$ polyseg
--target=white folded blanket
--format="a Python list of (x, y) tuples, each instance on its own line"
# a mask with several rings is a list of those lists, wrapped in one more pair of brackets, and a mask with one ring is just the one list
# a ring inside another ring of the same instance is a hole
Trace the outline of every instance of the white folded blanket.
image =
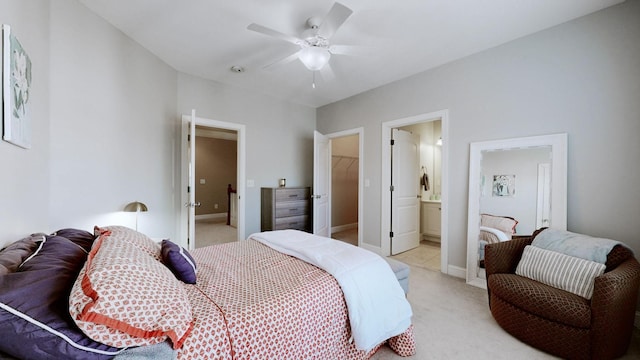
[(558, 252), (568, 255), (605, 264), (609, 253), (616, 245), (624, 245), (622, 242), (604, 238), (598, 238), (562, 230), (547, 228), (539, 233), (533, 240), (531, 245), (541, 248)]
[(411, 323), (412, 311), (403, 291), (389, 265), (382, 257), (370, 251), (339, 241), (295, 230), (280, 230), (253, 234), (249, 238), (260, 242), (282, 253), (293, 256), (316, 266), (330, 273), (340, 284), (346, 301), (352, 333), (356, 347), (361, 350), (370, 350), (382, 342), (407, 330)]

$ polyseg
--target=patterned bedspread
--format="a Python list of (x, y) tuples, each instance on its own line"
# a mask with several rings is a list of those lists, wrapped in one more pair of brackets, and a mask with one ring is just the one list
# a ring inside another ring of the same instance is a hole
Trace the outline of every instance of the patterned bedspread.
[[(180, 359), (368, 359), (379, 347), (369, 352), (359, 351), (351, 341), (347, 309), (340, 287), (335, 279), (328, 273), (310, 264), (278, 252), (252, 240), (213, 246), (195, 250), (191, 253), (198, 265), (198, 285), (185, 285), (192, 305), (195, 322), (191, 335), (186, 339), (178, 354)], [(416, 352), (411, 326), (406, 332), (389, 340), (389, 344), (399, 355), (408, 356)]]

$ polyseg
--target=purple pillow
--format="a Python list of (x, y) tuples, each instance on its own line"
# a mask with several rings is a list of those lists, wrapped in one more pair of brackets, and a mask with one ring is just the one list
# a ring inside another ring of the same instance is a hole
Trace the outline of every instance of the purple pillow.
[(87, 257), (87, 253), (77, 244), (66, 238), (59, 236), (47, 236), (38, 252), (22, 265), (17, 271), (0, 277), (0, 340), (0, 351), (20, 359), (110, 359), (118, 353), (119, 349), (102, 344), (87, 337), (76, 325), (69, 313), (69, 297), (71, 289)]
[(75, 229), (71, 228), (64, 228), (66, 229), (61, 229), (50, 235), (53, 236), (60, 236), (68, 239), (76, 244), (80, 246), (88, 252), (91, 250), (94, 241), (97, 237), (94, 234), (84, 230)]
[(161, 254), (163, 263), (168, 267), (179, 280), (189, 284), (195, 284), (197, 279), (196, 272), (196, 264), (192, 256), (183, 248), (174, 243), (166, 239), (162, 241)]
[(0, 251), (0, 275), (3, 275), (17, 271), (22, 262), (35, 252), (40, 244), (45, 238), (45, 234), (33, 234), (30, 236), (12, 243)]

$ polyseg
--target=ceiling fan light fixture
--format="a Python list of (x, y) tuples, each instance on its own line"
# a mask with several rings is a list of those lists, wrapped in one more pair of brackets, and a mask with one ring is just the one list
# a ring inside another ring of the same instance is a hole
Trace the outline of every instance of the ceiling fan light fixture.
[(321, 69), (329, 62), (331, 55), (328, 49), (315, 46), (309, 46), (302, 49), (299, 54), (299, 59), (309, 70), (314, 71), (318, 71)]

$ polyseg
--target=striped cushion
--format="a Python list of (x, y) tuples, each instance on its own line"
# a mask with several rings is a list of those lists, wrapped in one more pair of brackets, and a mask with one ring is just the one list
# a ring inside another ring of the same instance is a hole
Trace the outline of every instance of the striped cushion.
[(516, 269), (516, 274), (525, 277), (535, 280), (553, 287), (567, 291), (588, 299), (592, 297), (595, 278), (603, 274), (605, 269), (605, 265), (595, 262), (574, 257), (557, 252), (544, 249), (528, 245), (525, 248), (521, 259)]

